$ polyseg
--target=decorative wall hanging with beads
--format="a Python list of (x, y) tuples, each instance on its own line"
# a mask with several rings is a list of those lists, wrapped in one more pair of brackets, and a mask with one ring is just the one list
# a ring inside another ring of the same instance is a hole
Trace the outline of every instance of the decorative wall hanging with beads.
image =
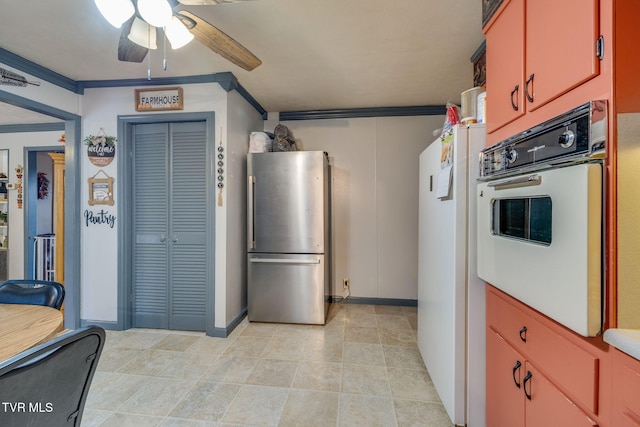
[(22, 182), (23, 172), (23, 168), (20, 164), (15, 169), (16, 176), (17, 180), (16, 179), (17, 201), (17, 205), (18, 209), (22, 209), (23, 203), (23, 191)]
[[(223, 177), (224, 169), (224, 148), (222, 145), (222, 140), (220, 139), (218, 148), (217, 149), (217, 186), (219, 190), (218, 193), (218, 206), (223, 206), (223, 199), (222, 195), (224, 186), (224, 175)], [(222, 129), (220, 134), (222, 134)]]

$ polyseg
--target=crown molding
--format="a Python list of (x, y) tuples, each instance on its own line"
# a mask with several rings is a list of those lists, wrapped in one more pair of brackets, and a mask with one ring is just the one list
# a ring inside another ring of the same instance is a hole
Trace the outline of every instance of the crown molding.
[(5, 125), (0, 125), (0, 134), (5, 133), (37, 132), (56, 131), (65, 131), (65, 122), (59, 122), (57, 123), (37, 123), (27, 124)]
[(4, 49), (0, 47), (0, 63), (1, 63), (80, 95), (84, 94), (84, 89), (91, 88), (126, 87), (139, 86), (152, 86), (209, 83), (217, 83), (227, 92), (235, 90), (266, 119), (267, 112), (245, 88), (241, 86), (236, 77), (230, 72), (226, 72), (192, 76), (165, 77), (146, 79), (85, 80), (75, 81)]
[(75, 93), (80, 94), (77, 82), (71, 79), (42, 66), (31, 61), (6, 50), (0, 47), (0, 63), (4, 64), (28, 74), (51, 83)]
[(403, 116), (438, 115), (446, 115), (446, 105), (436, 105), (432, 106), (389, 107), (369, 108), (337, 109), (279, 112), (279, 121), (310, 120), (327, 119), (364, 118), (376, 117)]

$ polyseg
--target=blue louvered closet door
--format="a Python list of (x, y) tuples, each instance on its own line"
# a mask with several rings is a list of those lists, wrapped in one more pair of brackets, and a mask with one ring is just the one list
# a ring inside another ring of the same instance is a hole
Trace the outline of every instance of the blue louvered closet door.
[(207, 265), (206, 231), (207, 209), (206, 184), (207, 174), (206, 131), (205, 122), (188, 122), (184, 123), (161, 123), (136, 125), (134, 134), (133, 189), (134, 216), (133, 305), (134, 309), (133, 327), (190, 330), (205, 330)]

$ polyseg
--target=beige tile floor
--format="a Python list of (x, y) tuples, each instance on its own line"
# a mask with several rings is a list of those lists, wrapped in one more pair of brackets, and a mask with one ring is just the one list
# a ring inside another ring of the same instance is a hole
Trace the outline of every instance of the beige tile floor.
[(202, 333), (136, 329), (120, 332), (108, 331), (106, 344), (88, 398), (82, 423), (82, 427), (213, 426), (452, 426), (441, 403), (423, 363), (416, 344), (417, 310), (413, 307), (378, 306), (334, 303), (326, 326), (250, 323), (245, 319), (228, 338), (211, 338)]

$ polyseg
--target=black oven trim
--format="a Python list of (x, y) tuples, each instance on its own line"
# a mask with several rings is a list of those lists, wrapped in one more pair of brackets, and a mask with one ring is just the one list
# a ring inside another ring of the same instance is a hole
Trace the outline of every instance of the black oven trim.
[(604, 159), (606, 152), (607, 128), (607, 105), (605, 100), (587, 102), (576, 108), (483, 150), (480, 155), (480, 181), (486, 181), (508, 176), (550, 168)]

